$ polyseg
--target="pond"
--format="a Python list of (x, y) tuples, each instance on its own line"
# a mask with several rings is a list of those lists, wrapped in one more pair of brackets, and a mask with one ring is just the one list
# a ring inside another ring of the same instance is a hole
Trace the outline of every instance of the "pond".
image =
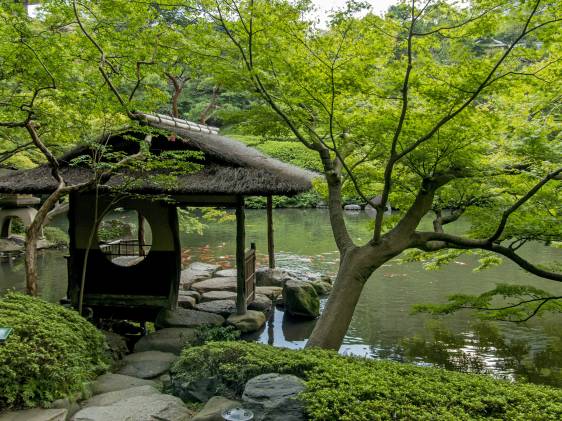
[[(480, 272), (472, 271), (477, 265), (477, 257), (465, 256), (438, 271), (425, 271), (419, 263), (399, 264), (393, 260), (375, 273), (367, 283), (340, 352), (375, 358), (383, 358), (423, 365), (433, 365), (460, 371), (484, 372), (507, 379), (562, 386), (562, 318), (552, 313), (523, 324), (501, 322), (479, 322), (471, 318), (467, 311), (436, 319), (424, 314), (411, 314), (413, 304), (444, 302), (449, 295), (456, 293), (476, 294), (494, 287), (496, 283), (530, 284), (562, 296), (562, 285), (527, 274), (511, 262)], [(338, 256), (331, 232), (327, 211), (320, 209), (280, 209), (274, 211), (277, 266), (296, 270), (333, 274), (337, 271)], [(202, 234), (182, 234), (182, 260), (185, 266), (191, 261), (217, 262), (226, 267), (232, 266), (234, 261), (235, 235), (234, 221), (210, 224)], [(291, 348), (302, 348), (314, 325), (314, 321), (297, 323), (279, 310), (275, 310), (265, 329), (253, 337), (258, 341)], [(66, 273), (65, 250), (42, 251), (39, 260), (41, 281), (40, 294), (54, 303), (66, 294)], [(256, 242), (259, 263), (267, 264), (266, 249), (265, 210), (247, 210), (247, 242)], [(11, 288), (22, 289), (24, 285), (23, 259), (0, 263), (0, 289)], [(368, 215), (363, 212), (346, 216), (350, 231), (358, 242), (368, 241), (370, 230)], [(522, 250), (523, 254), (534, 261), (543, 262), (562, 259), (562, 250), (535, 245)], [(431, 229), (431, 220), (423, 220), (424, 229)], [(66, 220), (62, 217), (56, 223), (65, 229)]]

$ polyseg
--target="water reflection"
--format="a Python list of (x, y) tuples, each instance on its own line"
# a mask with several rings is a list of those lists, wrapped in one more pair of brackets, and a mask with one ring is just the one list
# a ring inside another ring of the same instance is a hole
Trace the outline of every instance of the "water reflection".
[[(562, 296), (562, 286), (530, 275), (508, 262), (499, 267), (476, 273), (471, 270), (478, 265), (475, 258), (465, 257), (437, 272), (427, 272), (416, 263), (400, 265), (392, 261), (383, 267), (367, 282), (340, 352), (350, 354), (437, 366), (460, 371), (486, 372), (505, 378), (562, 386), (562, 318), (551, 315), (522, 324), (498, 323), (474, 323), (467, 313), (458, 313), (436, 321), (423, 314), (411, 315), (411, 308), (413, 304), (444, 302), (447, 296), (456, 293), (476, 294), (494, 287), (497, 282), (530, 284)], [(337, 269), (338, 257), (326, 210), (287, 210), (274, 212), (277, 264), (292, 270), (334, 274)], [(186, 265), (195, 260), (216, 261), (227, 267), (234, 264), (235, 227), (233, 222), (209, 225), (203, 236), (182, 233), (182, 261)], [(276, 308), (264, 329), (251, 337), (262, 342), (292, 348), (303, 347), (316, 322), (295, 323)], [(66, 293), (66, 264), (63, 258), (65, 251), (54, 250), (40, 253), (40, 293), (49, 301), (57, 301)], [(247, 214), (247, 242), (256, 242), (259, 262), (266, 264), (266, 212), (249, 210)], [(0, 288), (25, 288), (23, 260), (0, 264)], [(369, 219), (363, 212), (347, 218), (350, 230), (356, 240), (366, 241), (370, 235)], [(524, 256), (540, 263), (562, 258), (562, 250), (541, 247), (523, 249)], [(66, 230), (64, 218), (57, 221), (60, 227)], [(424, 221), (425, 229), (431, 229), (430, 219)]]

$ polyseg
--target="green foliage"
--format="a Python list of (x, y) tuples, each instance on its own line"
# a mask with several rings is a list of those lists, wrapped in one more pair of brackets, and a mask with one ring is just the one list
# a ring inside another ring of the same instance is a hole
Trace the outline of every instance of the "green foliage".
[(360, 421), (406, 419), (502, 419), (522, 420), (533, 419), (556, 420), (562, 416), (562, 390), (527, 384), (512, 384), (486, 376), (451, 372), (440, 369), (418, 367), (406, 364), (340, 356), (334, 352), (316, 349), (296, 350), (281, 349), (261, 344), (240, 342), (211, 343), (201, 347), (186, 348), (173, 369), (173, 376), (187, 382), (210, 376), (216, 375), (224, 390), (239, 395), (247, 381), (256, 375), (272, 372), (293, 374), (306, 379), (306, 390), (300, 395), (305, 403), (309, 419), (321, 421)]
[(46, 239), (51, 243), (58, 247), (63, 247), (68, 246), (69, 242), (68, 234), (59, 228), (50, 226), (43, 227), (43, 233)]
[(203, 345), (209, 342), (219, 342), (234, 341), (239, 339), (241, 332), (233, 326), (223, 326), (206, 325), (196, 328), (196, 335), (194, 340), (189, 343), (193, 346), (198, 346)]
[[(311, 208), (316, 207), (323, 202), (322, 197), (314, 190), (304, 192), (292, 197), (284, 196), (273, 196), (272, 202), (274, 208)], [(267, 199), (261, 196), (257, 197), (249, 197), (245, 199), (245, 207), (253, 209), (262, 209), (266, 208)]]
[(197, 233), (198, 235), (202, 235), (207, 225), (206, 223), (221, 223), (231, 221), (235, 219), (234, 215), (226, 211), (213, 208), (181, 208), (177, 208), (180, 231), (186, 233)]
[(134, 227), (131, 223), (114, 218), (112, 219), (106, 219), (104, 218), (100, 224), (97, 233), (98, 239), (101, 241), (110, 241), (118, 239), (127, 238), (131, 237), (133, 234)]
[(495, 288), (478, 295), (456, 294), (448, 297), (448, 304), (421, 304), (414, 306), (414, 311), (429, 313), (435, 315), (446, 315), (464, 309), (476, 310), (476, 316), (482, 319), (516, 321), (525, 321), (544, 312), (562, 312), (562, 297), (558, 297), (546, 291), (526, 285), (497, 284)]
[(4, 344), (0, 344), (0, 411), (8, 408), (31, 407), (69, 396), (82, 391), (86, 382), (90, 381), (107, 368), (106, 344), (103, 335), (91, 324), (72, 310), (15, 292), (9, 292), (0, 298), (0, 326), (13, 327), (13, 332)]

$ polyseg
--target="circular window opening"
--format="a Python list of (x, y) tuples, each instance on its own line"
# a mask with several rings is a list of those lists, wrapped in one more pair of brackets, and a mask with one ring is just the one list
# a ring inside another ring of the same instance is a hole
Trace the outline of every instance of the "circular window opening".
[(150, 225), (141, 213), (136, 210), (119, 208), (107, 213), (103, 218), (98, 227), (97, 233), (99, 249), (114, 264), (127, 267), (136, 265), (145, 259), (150, 250), (152, 242), (152, 234)]

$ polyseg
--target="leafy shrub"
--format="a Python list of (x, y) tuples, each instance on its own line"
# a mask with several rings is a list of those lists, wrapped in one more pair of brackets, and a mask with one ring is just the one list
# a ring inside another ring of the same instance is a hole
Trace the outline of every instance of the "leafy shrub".
[(234, 341), (239, 339), (241, 332), (233, 326), (224, 326), (204, 325), (197, 328), (195, 338), (191, 341), (191, 345), (196, 346), (202, 345), (208, 342), (225, 341)]
[(435, 368), (418, 367), (413, 365), (341, 356), (334, 352), (316, 349), (296, 350), (281, 349), (265, 345), (241, 342), (210, 343), (204, 346), (185, 349), (173, 368), (172, 376), (180, 382), (189, 382), (217, 375), (221, 388), (239, 396), (246, 382), (254, 376), (269, 372), (293, 374), (306, 379), (306, 389), (301, 396), (305, 403), (309, 418), (315, 420), (361, 421), (399, 419), (498, 419), (525, 420), (529, 419), (558, 420), (562, 415), (562, 390), (529, 384), (512, 384), (483, 375), (457, 373)]
[(51, 243), (58, 247), (63, 247), (68, 246), (69, 242), (69, 238), (67, 233), (60, 229), (56, 227), (52, 227), (46, 226), (48, 227), (44, 227), (43, 232), (46, 239)]
[(92, 325), (74, 311), (55, 304), (48, 303), (40, 299), (9, 291), (0, 300), (0, 326), (13, 328), (13, 332), (5, 342), (0, 345), (0, 411), (7, 408), (30, 407), (50, 402), (82, 391), (85, 384), (107, 368), (106, 345), (103, 335)]

